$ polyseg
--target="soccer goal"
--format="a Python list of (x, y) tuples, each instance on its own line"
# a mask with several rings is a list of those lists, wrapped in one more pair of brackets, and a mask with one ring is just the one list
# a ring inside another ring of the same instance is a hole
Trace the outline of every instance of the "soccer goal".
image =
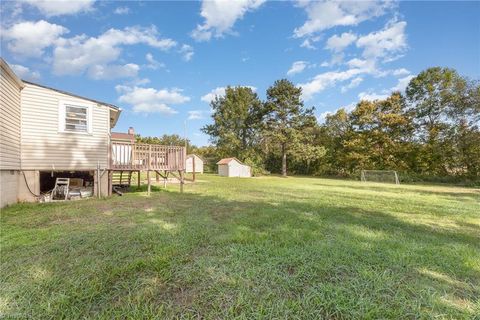
[(361, 181), (366, 182), (379, 182), (399, 184), (399, 180), (397, 172), (392, 170), (362, 170), (361, 173)]

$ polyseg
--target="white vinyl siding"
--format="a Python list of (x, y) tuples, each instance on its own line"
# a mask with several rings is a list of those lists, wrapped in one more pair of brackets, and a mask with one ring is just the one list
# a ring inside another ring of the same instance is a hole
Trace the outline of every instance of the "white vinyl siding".
[(0, 101), (0, 169), (5, 170), (20, 169), (21, 151), (21, 135), (20, 131), (21, 113), (20, 108), (21, 96), (20, 91), (21, 89), (19, 85), (2, 66), (1, 70)]
[[(23, 169), (48, 170), (91, 170), (96, 168), (98, 161), (103, 169), (108, 166), (110, 122), (109, 115), (109, 108), (84, 99), (74, 97), (45, 88), (27, 83), (22, 92), (22, 165)], [(91, 127), (90, 132), (79, 134), (62, 130), (62, 119), (66, 119), (62, 114), (60, 106), (66, 103), (73, 105), (86, 106), (90, 109), (89, 122)]]

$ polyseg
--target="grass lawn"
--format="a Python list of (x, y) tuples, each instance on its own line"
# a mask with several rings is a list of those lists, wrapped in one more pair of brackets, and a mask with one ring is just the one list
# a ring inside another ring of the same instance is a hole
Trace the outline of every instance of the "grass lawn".
[(308, 178), (284, 178), (275, 177), (240, 179), (203, 175), (195, 185), (186, 185), (184, 194), (180, 194), (178, 185), (170, 185), (168, 191), (155, 192), (148, 198), (144, 191), (106, 199), (50, 204), (20, 204), (1, 211), (0, 318), (147, 318), (224, 318), (341, 319), (348, 318), (433, 319), (480, 319), (480, 193), (478, 189), (438, 186), (402, 186)]

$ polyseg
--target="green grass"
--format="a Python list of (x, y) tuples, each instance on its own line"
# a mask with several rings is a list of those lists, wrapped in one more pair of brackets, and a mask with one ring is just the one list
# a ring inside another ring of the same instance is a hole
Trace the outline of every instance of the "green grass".
[(274, 177), (243, 179), (199, 175), (196, 185), (186, 184), (185, 193), (180, 194), (178, 185), (170, 185), (167, 191), (156, 191), (148, 198), (144, 192), (130, 193), (122, 197), (52, 204), (20, 204), (1, 211), (0, 317), (25, 318), (164, 318), (317, 319), (383, 318), (396, 319), (479, 319), (480, 308), (480, 193), (478, 189), (437, 186), (401, 186), (310, 178), (282, 178)]

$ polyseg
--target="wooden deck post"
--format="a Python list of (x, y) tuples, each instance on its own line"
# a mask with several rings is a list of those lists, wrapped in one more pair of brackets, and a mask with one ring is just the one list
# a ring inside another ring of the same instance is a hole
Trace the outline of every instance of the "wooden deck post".
[(111, 196), (112, 195), (113, 181), (113, 172), (114, 171), (110, 170), (108, 172), (108, 196)]
[(138, 171), (137, 182), (138, 188), (140, 188), (141, 184), (141, 172), (140, 170)]
[(147, 170), (147, 181), (148, 179), (147, 186), (147, 195), (150, 196), (151, 189), (150, 174), (150, 170)]
[(100, 173), (100, 164), (98, 160), (97, 162), (96, 179), (97, 194), (97, 198), (100, 198), (101, 196), (101, 190)]
[(180, 190), (182, 194), (184, 191), (184, 172), (183, 170), (179, 170), (180, 180)]

